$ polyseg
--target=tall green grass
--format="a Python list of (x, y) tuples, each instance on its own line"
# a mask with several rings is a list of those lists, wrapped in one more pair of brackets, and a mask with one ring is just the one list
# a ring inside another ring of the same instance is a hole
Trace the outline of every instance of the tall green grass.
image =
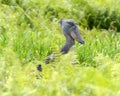
[(114, 59), (114, 56), (115, 58), (118, 53), (119, 55), (120, 50), (119, 48), (120, 44), (119, 46), (120, 42), (120, 38), (119, 34), (109, 32), (109, 33), (106, 31), (104, 31), (100, 34), (99, 35), (100, 31), (98, 30), (93, 30), (89, 32), (86, 32), (85, 34), (85, 38), (86, 42), (84, 46), (79, 46), (81, 45), (77, 44), (77, 52), (78, 58), (81, 63), (83, 62), (87, 62), (91, 65), (85, 65), (88, 66), (92, 66), (96, 67), (97, 66), (94, 61), (94, 57), (95, 57), (99, 54), (104, 54), (102, 55), (108, 56), (113, 59)]
[[(38, 0), (24, 1), (26, 0), (1, 0), (1, 3), (4, 4), (11, 6), (18, 6), (25, 11), (25, 13), (30, 10), (35, 10), (33, 11), (39, 13), (42, 15), (47, 19), (51, 21), (53, 21), (56, 17), (56, 19), (60, 19), (61, 17), (66, 18), (70, 18), (77, 20), (77, 21), (80, 25), (88, 28), (89, 29), (93, 29), (94, 27), (102, 29), (113, 30), (120, 32), (120, 22), (119, 24), (120, 19), (119, 12), (120, 14), (119, 7), (120, 1), (118, 0), (113, 0), (107, 1), (109, 0), (104, 0), (104, 2), (100, 0), (95, 1), (91, 0), (92, 1), (84, 0), (76, 0), (72, 1), (66, 0), (67, 1), (62, 0), (58, 4), (58, 1), (50, 0), (46, 1), (42, 1), (38, 2)], [(31, 17), (30, 14), (25, 14), (26, 19), (31, 25), (32, 26), (34, 25), (30, 17)], [(44, 10), (45, 11), (40, 11), (40, 10)], [(106, 5), (107, 3), (107, 7)], [(38, 15), (37, 13), (36, 15)]]
[[(119, 1), (107, 0), (102, 1), (100, 0), (95, 1), (81, 0), (73, 0), (75, 1), (65, 0), (58, 1), (52, 0), (46, 0), (46, 2), (42, 0), (0, 0), (1, 4), (0, 9), (0, 66), (0, 95), (3, 96), (58, 96), (103, 96), (120, 96), (120, 69), (120, 34), (116, 31), (119, 31)], [(61, 55), (56, 58), (57, 60), (47, 65), (40, 61), (45, 57), (53, 52), (57, 52), (61, 48), (65, 41), (65, 39), (61, 32), (58, 22), (60, 18), (74, 19), (79, 25), (81, 33), (85, 40), (85, 44), (81, 45), (76, 42), (75, 46), (71, 49), (69, 53), (65, 55)], [(43, 65), (42, 66), (42, 72), (37, 71), (35, 67), (39, 64)], [(103, 30), (104, 28), (109, 30)], [(113, 24), (112, 26), (109, 24)]]

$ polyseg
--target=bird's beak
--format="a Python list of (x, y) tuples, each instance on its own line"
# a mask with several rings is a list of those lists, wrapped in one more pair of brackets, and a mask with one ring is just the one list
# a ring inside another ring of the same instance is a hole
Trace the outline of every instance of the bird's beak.
[(70, 34), (72, 38), (82, 44), (86, 43), (84, 41), (84, 40), (81, 35), (77, 33), (75, 34), (74, 30), (73, 32), (72, 30)]

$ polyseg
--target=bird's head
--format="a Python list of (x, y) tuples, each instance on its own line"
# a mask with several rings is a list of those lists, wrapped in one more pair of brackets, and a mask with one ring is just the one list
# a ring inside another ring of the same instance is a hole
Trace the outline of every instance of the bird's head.
[(78, 28), (75, 26), (74, 26), (70, 28), (70, 35), (73, 39), (82, 44), (86, 43), (85, 42), (83, 38), (79, 32)]
[(59, 22), (59, 23), (61, 26), (64, 19), (62, 17)]

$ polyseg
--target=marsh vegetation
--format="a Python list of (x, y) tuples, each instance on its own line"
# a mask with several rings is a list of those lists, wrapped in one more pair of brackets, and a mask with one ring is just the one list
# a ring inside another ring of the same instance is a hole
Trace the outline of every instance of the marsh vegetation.
[[(0, 66), (0, 95), (3, 96), (66, 96), (120, 96), (120, 33), (120, 0), (83, 0), (20, 0), (0, 0)], [(72, 19), (78, 22), (79, 28), (81, 33), (85, 40), (85, 44), (83, 46), (77, 42), (75, 44), (71, 49), (69, 53), (65, 55), (61, 55), (57, 57), (55, 61), (47, 65), (42, 62), (41, 60), (50, 54), (59, 50), (63, 46), (65, 39), (61, 31), (60, 27), (58, 23), (61, 18)], [(39, 64), (43, 65), (42, 66), (42, 72), (37, 71), (35, 67)]]

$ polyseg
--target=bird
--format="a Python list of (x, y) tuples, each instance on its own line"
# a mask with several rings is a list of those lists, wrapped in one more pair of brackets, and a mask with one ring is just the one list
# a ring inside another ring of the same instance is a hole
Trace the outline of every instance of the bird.
[(83, 38), (80, 34), (78, 27), (78, 24), (73, 20), (71, 20), (61, 19), (59, 22), (63, 33), (66, 39), (65, 45), (61, 48), (60, 52), (62, 52), (64, 54), (68, 53), (68, 52), (73, 45), (75, 44), (75, 40), (80, 43), (82, 44), (86, 43), (85, 42)]
[[(78, 30), (78, 25), (74, 20), (62, 19), (64, 18), (60, 19), (59, 23), (61, 28), (62, 32), (64, 35), (66, 39), (66, 41), (62, 48), (60, 48), (59, 52), (62, 54), (67, 54), (72, 46), (75, 45), (75, 41), (80, 42), (78, 43), (84, 44), (85, 42), (83, 38), (80, 33), (79, 28)], [(48, 63), (53, 62), (56, 57), (56, 55), (59, 53), (55, 53), (55, 52), (43, 59), (43, 60), (46, 64), (50, 64)], [(40, 66), (42, 65), (37, 65)], [(39, 68), (38, 66), (37, 68)]]

